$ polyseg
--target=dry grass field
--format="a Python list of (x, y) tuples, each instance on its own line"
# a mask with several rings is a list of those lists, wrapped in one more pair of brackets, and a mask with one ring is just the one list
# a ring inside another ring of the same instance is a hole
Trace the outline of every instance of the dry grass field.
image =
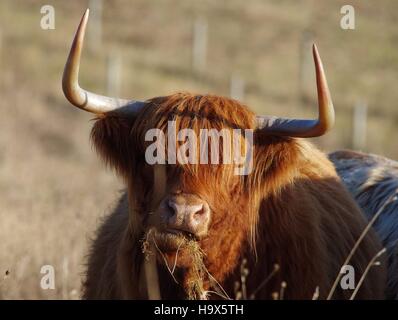
[[(300, 44), (304, 34), (311, 33), (319, 48), (325, 67), (337, 112), (337, 129), (314, 142), (327, 151), (351, 147), (352, 124), (352, 108), (360, 100), (368, 103), (367, 151), (398, 159), (398, 116), (396, 84), (398, 80), (398, 2), (393, 0), (371, 1), (357, 0), (349, 1), (356, 8), (356, 30), (340, 29), (340, 8), (347, 1), (283, 0), (204, 0), (117, 0), (104, 1), (102, 42), (85, 47), (81, 71), (81, 84), (93, 91), (106, 94), (106, 67), (109, 54), (117, 55), (122, 63), (120, 97), (143, 99), (182, 90), (229, 95), (230, 80), (233, 75), (245, 80), (245, 93), (243, 101), (259, 113), (287, 116), (314, 116), (316, 112), (315, 83), (312, 77), (307, 84), (313, 91), (304, 103), (300, 93)], [(61, 88), (61, 76), (71, 41), (81, 16), (89, 1), (75, 1), (1, 0), (0, 5), (0, 281), (0, 299), (79, 299), (85, 255), (89, 241), (103, 216), (112, 208), (123, 186), (115, 176), (101, 164), (90, 144), (89, 137), (92, 116), (74, 108), (64, 98)], [(199, 17), (206, 20), (208, 27), (208, 44), (206, 69), (200, 73), (192, 71), (192, 32), (194, 21)], [(42, 30), (40, 26), (40, 8), (47, 3), (55, 7), (55, 30)], [(41, 269), (43, 265), (55, 266), (56, 290), (40, 289)]]

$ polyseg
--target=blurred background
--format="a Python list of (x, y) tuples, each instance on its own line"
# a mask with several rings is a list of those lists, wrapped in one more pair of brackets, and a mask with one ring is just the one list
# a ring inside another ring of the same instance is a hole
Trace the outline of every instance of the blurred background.
[[(0, 299), (78, 299), (88, 242), (102, 218), (114, 205), (123, 187), (119, 180), (101, 164), (90, 143), (89, 136), (93, 116), (71, 106), (65, 99), (61, 90), (62, 71), (76, 28), (85, 9), (90, 6), (91, 11), (80, 75), (81, 86), (97, 93), (137, 99), (146, 99), (179, 91), (190, 91), (228, 96), (239, 99), (258, 113), (292, 117), (315, 117), (317, 112), (316, 92), (311, 46), (316, 41), (323, 61), (337, 114), (336, 129), (314, 142), (323, 150), (328, 151), (344, 148), (358, 149), (398, 159), (398, 109), (396, 101), (398, 97), (398, 2), (393, 0), (370, 1), (360, 0), (343, 1), (289, 0), (165, 0), (65, 1), (1, 0), (0, 8)], [(355, 30), (345, 30), (340, 27), (341, 6), (351, 4), (355, 10)], [(42, 290), (40, 285), (42, 265), (52, 265), (55, 270), (55, 290)], [(40, 12), (43, 5), (52, 5), (55, 11), (55, 30), (42, 30), (41, 23), (44, 14)]]

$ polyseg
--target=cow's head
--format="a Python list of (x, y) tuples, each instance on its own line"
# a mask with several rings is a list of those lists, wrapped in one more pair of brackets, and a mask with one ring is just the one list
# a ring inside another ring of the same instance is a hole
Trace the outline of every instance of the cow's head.
[[(288, 170), (294, 171), (294, 153), (299, 152), (293, 137), (313, 137), (323, 135), (334, 124), (334, 112), (321, 61), (314, 45), (313, 52), (316, 70), (319, 105), (319, 117), (315, 120), (284, 119), (266, 116), (257, 116), (239, 102), (231, 99), (208, 95), (196, 95), (181, 93), (151, 99), (145, 102), (100, 96), (80, 88), (78, 81), (80, 58), (88, 16), (86, 11), (78, 28), (65, 68), (63, 80), (63, 90), (68, 100), (74, 105), (98, 116), (92, 135), (95, 146), (104, 159), (118, 171), (125, 180), (129, 190), (130, 222), (134, 232), (150, 237), (161, 254), (158, 258), (163, 259), (171, 266), (188, 267), (192, 262), (192, 253), (189, 246), (196, 244), (204, 254), (204, 260), (210, 272), (220, 280), (228, 273), (236, 262), (240, 248), (254, 234), (260, 203), (270, 188), (278, 189), (283, 179), (289, 180)], [(204, 128), (222, 136), (218, 144), (212, 145), (211, 135), (202, 140)], [(209, 152), (203, 156), (202, 151), (205, 146)], [(191, 149), (182, 147), (189, 141)], [(211, 157), (218, 152), (216, 159)], [(246, 166), (246, 170), (239, 170)]]

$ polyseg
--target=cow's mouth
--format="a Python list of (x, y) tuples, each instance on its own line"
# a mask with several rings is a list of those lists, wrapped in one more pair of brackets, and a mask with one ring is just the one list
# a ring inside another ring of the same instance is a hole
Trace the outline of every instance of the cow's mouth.
[(163, 252), (172, 252), (177, 250), (186, 244), (190, 241), (198, 241), (197, 237), (193, 234), (189, 232), (183, 230), (175, 229), (167, 229), (163, 230), (157, 230), (153, 235), (153, 239), (157, 247)]
[(177, 236), (178, 237), (183, 237), (189, 240), (198, 240), (196, 236), (192, 233), (187, 231), (176, 229), (166, 229), (163, 233)]

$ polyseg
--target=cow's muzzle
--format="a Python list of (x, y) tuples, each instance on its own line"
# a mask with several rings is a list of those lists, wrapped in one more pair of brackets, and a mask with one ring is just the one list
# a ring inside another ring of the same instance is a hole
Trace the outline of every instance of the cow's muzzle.
[(163, 199), (160, 205), (160, 214), (165, 231), (165, 232), (177, 234), (195, 238), (196, 239), (201, 239), (207, 235), (209, 227), (211, 215), (210, 209), (208, 203), (197, 196), (192, 194), (182, 193), (168, 196)]

